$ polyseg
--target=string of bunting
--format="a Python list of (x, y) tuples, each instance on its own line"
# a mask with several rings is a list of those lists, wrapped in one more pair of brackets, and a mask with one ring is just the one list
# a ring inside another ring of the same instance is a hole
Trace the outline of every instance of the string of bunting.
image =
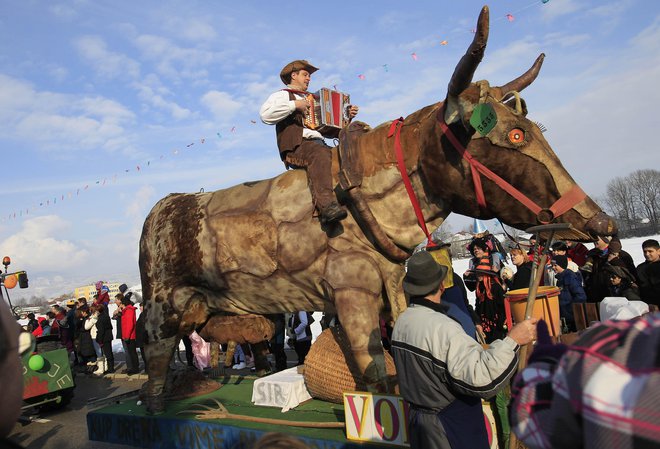
[[(522, 7), (517, 10), (491, 20), (491, 24), (501, 21), (515, 22), (517, 14), (531, 7), (546, 4), (551, 0), (536, 0), (534, 2)], [(446, 46), (450, 45), (451, 39), (448, 38), (465, 33), (475, 33), (477, 29), (471, 29), (470, 31), (466, 30), (462, 32), (458, 32), (454, 33), (454, 36), (443, 36), (438, 39), (438, 45), (442, 46)], [(416, 62), (420, 60), (420, 55), (417, 51), (413, 51), (410, 55), (413, 62)], [(357, 78), (360, 80), (367, 80), (366, 70), (363, 70), (362, 73), (357, 74)], [(384, 72), (390, 72), (391, 64), (387, 63), (382, 65)], [(336, 91), (336, 86), (334, 86)]]
[[(516, 20), (516, 15), (521, 12), (531, 7), (548, 3), (551, 0), (537, 0), (503, 16), (495, 18), (491, 22), (505, 21), (512, 22)], [(71, 191), (65, 194), (57, 195), (40, 202), (33, 205), (32, 209), (39, 207), (47, 207), (57, 204), (58, 200), (61, 202), (74, 197), (74, 193)], [(107, 177), (99, 178), (92, 184), (88, 183), (74, 191), (76, 197), (89, 190), (90, 187), (97, 186), (104, 186), (109, 182)], [(17, 219), (30, 215), (30, 208), (26, 208), (18, 211), (11, 212), (6, 216), (0, 216), (1, 221)], [(441, 46), (446, 46), (450, 45), (450, 38), (444, 38), (437, 43)], [(413, 62), (419, 61), (420, 57), (417, 51), (413, 51), (410, 56)], [(387, 63), (382, 65), (383, 72), (390, 72), (391, 64)], [(136, 165), (134, 170), (139, 173), (144, 169), (145, 165)], [(358, 79), (363, 80), (367, 79), (363, 72), (357, 75)], [(117, 174), (114, 174), (111, 179), (113, 184), (117, 182)], [(192, 142), (186, 145), (186, 149), (194, 146), (196, 142)], [(232, 126), (229, 132), (236, 133), (236, 126)], [(207, 138), (200, 138), (199, 143), (204, 144)], [(177, 155), (180, 150), (174, 149), (171, 154)], [(476, 29), (472, 29), (464, 33), (475, 33)], [(217, 131), (216, 136), (221, 139), (223, 135)], [(146, 161), (146, 167), (151, 167), (151, 161)], [(128, 168), (122, 172), (130, 173), (132, 169)], [(250, 120), (250, 124), (256, 124), (257, 120)], [(165, 155), (161, 155), (159, 160), (164, 159)], [(333, 89), (338, 90), (335, 84)]]
[[(30, 211), (38, 208), (53, 206), (66, 200), (75, 198), (88, 191), (95, 186), (102, 187), (111, 183), (113, 184), (117, 182), (118, 174), (115, 174), (111, 177), (105, 176), (97, 178), (95, 182), (81, 184), (80, 187), (62, 194), (56, 195), (35, 203), (30, 207), (14, 211), (8, 214), (0, 217), (0, 221), (4, 222), (10, 220), (21, 219), (30, 215)], [(140, 173), (147, 167), (151, 168), (153, 161), (148, 159), (146, 163), (134, 165), (134, 167), (126, 168), (119, 173), (124, 174), (134, 172)], [(185, 148), (189, 149), (195, 146), (196, 143), (203, 145), (208, 139), (204, 137), (186, 144)], [(237, 131), (237, 126), (232, 126), (228, 132), (234, 135)], [(180, 152), (180, 149), (172, 149), (171, 154), (176, 157)], [(223, 139), (223, 134), (220, 132), (216, 132), (217, 139)], [(161, 154), (157, 161), (165, 159), (165, 154)], [(258, 122), (253, 119), (249, 121), (253, 125)]]

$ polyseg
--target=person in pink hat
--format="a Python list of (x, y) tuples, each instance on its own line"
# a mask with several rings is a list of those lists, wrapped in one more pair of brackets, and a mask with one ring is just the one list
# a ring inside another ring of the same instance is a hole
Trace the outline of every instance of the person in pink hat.
[(110, 301), (109, 294), (109, 287), (103, 284), (103, 281), (98, 281), (95, 285), (97, 292), (97, 296), (94, 302), (96, 304), (101, 304), (105, 307), (107, 307)]

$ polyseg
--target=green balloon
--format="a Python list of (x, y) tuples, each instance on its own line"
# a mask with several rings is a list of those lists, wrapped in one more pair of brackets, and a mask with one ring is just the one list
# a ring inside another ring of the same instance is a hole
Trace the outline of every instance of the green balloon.
[(31, 370), (36, 371), (42, 370), (45, 364), (45, 360), (40, 354), (36, 354), (31, 356), (28, 362), (28, 365)]

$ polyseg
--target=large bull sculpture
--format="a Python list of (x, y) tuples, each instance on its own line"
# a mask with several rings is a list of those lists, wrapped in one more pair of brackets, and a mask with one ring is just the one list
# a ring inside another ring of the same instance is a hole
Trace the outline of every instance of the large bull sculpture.
[[(402, 259), (424, 238), (397, 166), (396, 143), (400, 143), (406, 170), (427, 226), (435, 229), (452, 212), (482, 219), (498, 218), (517, 229), (551, 221), (572, 223), (574, 230), (571, 238), (586, 240), (616, 232), (615, 224), (575, 183), (544, 138), (538, 126), (526, 118), (526, 106), (519, 93), (535, 79), (545, 56), (541, 55), (524, 75), (498, 88), (483, 80), (472, 84), (473, 75), (484, 54), (488, 35), (488, 8), (482, 8), (474, 40), (454, 71), (445, 101), (425, 107), (400, 122), (387, 122), (352, 140), (357, 150), (362, 177), (359, 193), (348, 204), (352, 214), (337, 226), (324, 229), (315, 216), (304, 170), (292, 170), (273, 178), (208, 193), (172, 194), (157, 203), (145, 221), (140, 244), (140, 268), (147, 318), (148, 410), (156, 413), (164, 410), (163, 389), (177, 338), (205, 324), (211, 316), (239, 314), (269, 314), (304, 310), (337, 312), (348, 337), (353, 355), (367, 385), (377, 388), (386, 377), (379, 327), (379, 312), (387, 305), (395, 319), (407, 306), (400, 284), (404, 275)], [(477, 108), (484, 121), (469, 123)], [(338, 179), (336, 153), (332, 173)]]

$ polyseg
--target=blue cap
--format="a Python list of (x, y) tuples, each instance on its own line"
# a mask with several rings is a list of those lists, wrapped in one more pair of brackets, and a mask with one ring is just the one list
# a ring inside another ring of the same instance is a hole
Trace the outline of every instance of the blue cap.
[(488, 232), (488, 230), (485, 224), (482, 220), (476, 219), (474, 219), (473, 230), (473, 234), (480, 234)]

